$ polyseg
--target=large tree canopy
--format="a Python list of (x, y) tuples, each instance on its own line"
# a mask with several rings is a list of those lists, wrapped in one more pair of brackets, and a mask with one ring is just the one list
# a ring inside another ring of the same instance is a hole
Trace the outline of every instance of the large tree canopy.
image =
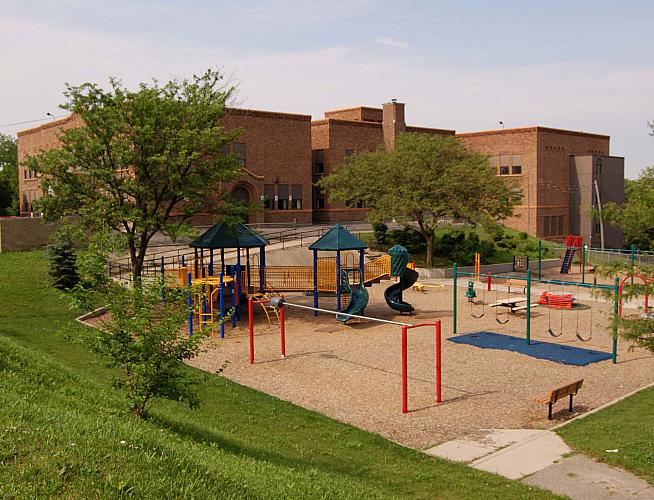
[(602, 211), (603, 218), (614, 224), (619, 225), (624, 231), (625, 242), (636, 245), (640, 250), (650, 250), (654, 248), (654, 202), (654, 166), (644, 169), (637, 180), (627, 180), (625, 186), (625, 203), (621, 206), (609, 202)]
[(407, 133), (399, 136), (394, 150), (361, 153), (354, 156), (333, 174), (320, 181), (320, 186), (326, 190), (330, 199), (343, 201), (360, 200), (370, 209), (369, 220), (377, 221), (392, 218), (402, 221), (416, 221), (419, 229), (427, 243), (427, 265), (432, 266), (434, 234), (440, 220), (446, 218), (463, 218), (473, 221), (479, 221), (485, 218), (502, 220), (511, 214), (515, 196), (511, 184), (499, 178), (485, 155), (469, 151), (456, 137)]
[(15, 138), (4, 134), (0, 134), (0, 215), (16, 215), (18, 207), (18, 179), (17, 156), (17, 144)]
[(162, 231), (174, 237), (184, 234), (189, 228), (189, 218), (199, 213), (226, 214), (236, 209), (221, 186), (239, 176), (242, 168), (237, 159), (225, 152), (227, 146), (238, 136), (239, 130), (227, 131), (219, 124), (233, 91), (233, 87), (225, 86), (219, 73), (210, 70), (191, 79), (173, 80), (161, 86), (157, 81), (140, 84), (137, 90), (131, 92), (118, 80), (111, 78), (108, 91), (93, 83), (85, 83), (79, 86), (68, 86), (65, 94), (67, 102), (61, 107), (80, 117), (80, 126), (66, 130), (60, 136), (61, 147), (28, 158), (27, 167), (43, 173), (43, 188), (46, 195), (40, 202), (46, 218), (55, 219), (71, 216), (86, 228), (108, 227), (117, 235), (126, 239), (129, 248), (134, 278), (140, 277), (148, 243), (155, 233)]

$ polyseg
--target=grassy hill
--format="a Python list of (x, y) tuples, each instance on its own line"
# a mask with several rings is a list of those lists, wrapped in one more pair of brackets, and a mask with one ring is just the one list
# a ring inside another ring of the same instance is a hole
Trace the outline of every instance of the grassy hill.
[(219, 376), (198, 374), (206, 379), (202, 389), (203, 405), (196, 411), (175, 402), (157, 401), (146, 421), (129, 416), (120, 393), (109, 386), (113, 374), (76, 339), (83, 327), (73, 322), (74, 314), (59, 293), (48, 285), (42, 252), (24, 253), (0, 254), (0, 357), (0, 497), (133, 498), (262, 498), (281, 497), (304, 498), (551, 498), (548, 493), (458, 464), (433, 458), (395, 444), (375, 434), (365, 432), (234, 383)]

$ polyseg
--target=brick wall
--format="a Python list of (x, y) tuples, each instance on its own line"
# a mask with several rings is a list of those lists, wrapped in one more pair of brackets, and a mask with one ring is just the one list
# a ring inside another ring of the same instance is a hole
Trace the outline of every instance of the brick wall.
[(29, 214), (32, 202), (42, 196), (41, 179), (24, 167), (24, 162), (28, 156), (37, 154), (59, 146), (58, 136), (65, 130), (80, 124), (78, 116), (71, 115), (65, 118), (45, 123), (40, 126), (18, 132), (19, 194), (20, 210), (21, 214)]
[(535, 127), (525, 129), (515, 129), (457, 134), (467, 147), (475, 151), (490, 155), (498, 159), (502, 155), (521, 155), (522, 171), (521, 175), (511, 175), (505, 176), (514, 180), (522, 191), (522, 201), (514, 207), (514, 215), (505, 221), (508, 226), (517, 230), (534, 234), (536, 230), (537, 218), (537, 135)]
[(242, 134), (235, 142), (245, 143), (245, 166), (247, 173), (235, 184), (248, 190), (252, 200), (259, 201), (264, 192), (264, 184), (273, 185), (276, 193), (280, 185), (289, 187), (294, 184), (302, 186), (302, 209), (271, 210), (267, 209), (252, 216), (253, 222), (311, 222), (311, 192), (312, 188), (311, 169), (311, 116), (239, 109), (232, 109), (223, 121), (226, 128), (242, 127)]

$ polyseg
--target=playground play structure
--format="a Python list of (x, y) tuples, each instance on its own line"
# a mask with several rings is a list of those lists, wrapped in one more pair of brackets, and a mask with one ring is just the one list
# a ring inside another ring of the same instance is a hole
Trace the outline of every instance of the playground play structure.
[[(402, 313), (413, 313), (413, 307), (402, 299), (402, 291), (415, 284), (418, 274), (408, 267), (409, 253), (401, 246), (393, 247), (391, 255), (385, 255), (366, 261), (364, 253), (367, 246), (338, 223), (309, 247), (313, 255), (313, 266), (266, 266), (265, 255), (267, 240), (242, 224), (230, 226), (219, 222), (190, 244), (195, 254), (187, 258), (183, 254), (178, 261), (167, 265), (161, 257), (160, 272), (168, 286), (183, 287), (188, 289), (189, 334), (193, 333), (194, 322), (201, 328), (210, 328), (213, 334), (218, 324), (220, 331), (220, 338), (224, 338), (226, 320), (230, 319), (234, 328), (241, 315), (241, 311), (250, 296), (257, 300), (257, 304), (264, 310), (269, 322), (279, 311), (266, 305), (266, 300), (279, 294), (293, 292), (313, 294), (314, 308), (319, 309), (319, 296), (336, 296), (337, 320), (345, 323), (355, 315), (363, 314), (369, 298), (366, 288), (393, 276), (399, 277), (399, 281), (391, 285), (384, 295), (389, 307)], [(236, 250), (236, 264), (225, 264), (225, 250)], [(319, 252), (334, 252), (336, 257), (319, 257)], [(215, 260), (215, 252), (219, 252), (220, 261)]]
[[(280, 354), (281, 358), (286, 358), (286, 335), (285, 308), (289, 307), (317, 312), (332, 314), (337, 317), (344, 316), (380, 323), (401, 326), (401, 397), (402, 413), (408, 414), (408, 331), (415, 328), (428, 327), (434, 327), (435, 333), (435, 387), (436, 393), (435, 402), (439, 405), (442, 401), (442, 353), (441, 330), (441, 321), (437, 320), (433, 323), (411, 324), (352, 314), (307, 306), (286, 301), (282, 295), (269, 300), (270, 306), (279, 309)], [(250, 364), (255, 364), (254, 305), (258, 302), (251, 297), (248, 301), (249, 360)]]
[[(616, 277), (613, 285), (605, 285), (567, 281), (532, 278), (530, 269), (527, 269), (525, 278), (513, 275), (494, 275), (487, 273), (484, 277), (487, 286), (481, 288), (481, 304), (477, 304), (474, 300), (477, 296), (473, 281), (469, 281), (465, 294), (470, 304), (470, 315), (477, 320), (486, 314), (485, 307), (494, 309), (496, 323), (504, 325), (514, 318), (521, 318), (515, 314), (524, 311), (525, 329), (524, 343), (528, 346), (532, 344), (531, 333), (531, 324), (532, 308), (542, 305), (548, 308), (548, 331), (551, 336), (558, 337), (564, 334), (563, 309), (575, 309), (576, 323), (575, 335), (580, 341), (587, 342), (592, 338), (592, 319), (595, 291), (606, 290), (612, 292), (613, 304), (613, 333), (611, 358), (613, 363), (617, 363), (618, 317), (620, 293), (620, 280)], [(476, 273), (459, 271), (454, 263), (453, 272), (453, 333), (458, 334), (458, 279), (462, 277), (478, 278)], [(582, 326), (589, 330), (581, 334), (579, 315), (582, 308), (579, 304), (579, 290), (590, 290), (589, 316)], [(505, 287), (506, 291), (498, 289), (497, 283), (508, 284), (510, 280), (524, 282), (524, 296), (512, 298), (509, 286)], [(542, 292), (536, 304), (532, 300), (532, 284), (545, 285), (549, 290)], [(552, 310), (560, 310), (560, 324), (557, 332), (552, 321)], [(575, 293), (555, 293), (550, 289), (558, 285), (562, 290), (568, 287), (574, 287)], [(492, 303), (486, 300), (486, 294), (495, 294), (495, 299)], [(493, 281), (496, 285), (493, 290)]]

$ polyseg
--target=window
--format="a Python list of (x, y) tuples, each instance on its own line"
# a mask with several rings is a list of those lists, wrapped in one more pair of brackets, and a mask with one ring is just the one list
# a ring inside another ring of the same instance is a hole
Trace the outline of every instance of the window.
[(320, 174), (324, 173), (324, 150), (320, 149), (312, 151), (313, 161), (313, 174)]
[(601, 228), (600, 223), (599, 221), (595, 221), (594, 224), (594, 234), (600, 234), (601, 232)]
[(543, 232), (544, 236), (562, 236), (564, 233), (564, 215), (553, 215), (551, 216), (544, 216), (544, 221)]
[(602, 171), (602, 162), (601, 158), (598, 158), (596, 163), (595, 166), (595, 174), (600, 175), (601, 175)]
[(274, 184), (264, 184), (264, 208), (273, 210), (275, 207)]
[(325, 204), (324, 195), (318, 186), (313, 186), (312, 190), (313, 200), (313, 208), (316, 209), (321, 209), (325, 208)]
[(511, 191), (511, 201), (515, 204), (520, 204), (522, 201), (522, 190), (519, 188), (513, 188)]
[(543, 231), (543, 235), (547, 237), (551, 235), (550, 228), (550, 216), (544, 216)]
[(509, 155), (500, 155), (500, 170), (499, 174), (502, 175), (509, 175), (510, 173), (510, 159)]
[(354, 155), (354, 150), (352, 149), (345, 149), (345, 158), (347, 162), (347, 159)]
[(357, 200), (356, 204), (356, 208), (365, 208), (365, 201), (361, 200)]
[(241, 166), (245, 168), (246, 162), (246, 147), (245, 143), (234, 143), (232, 151), (237, 158)]
[(288, 210), (289, 206), (289, 184), (278, 184), (277, 188), (277, 192), (278, 196), (277, 206), (279, 210)]
[(490, 165), (496, 169), (497, 169), (498, 165), (498, 157), (496, 156), (490, 156), (489, 161)]
[(512, 161), (511, 174), (514, 175), (518, 175), (522, 174), (521, 159), (521, 155), (512, 155)]
[(291, 208), (298, 210), (302, 209), (302, 184), (293, 184), (291, 188), (292, 196), (292, 203)]

